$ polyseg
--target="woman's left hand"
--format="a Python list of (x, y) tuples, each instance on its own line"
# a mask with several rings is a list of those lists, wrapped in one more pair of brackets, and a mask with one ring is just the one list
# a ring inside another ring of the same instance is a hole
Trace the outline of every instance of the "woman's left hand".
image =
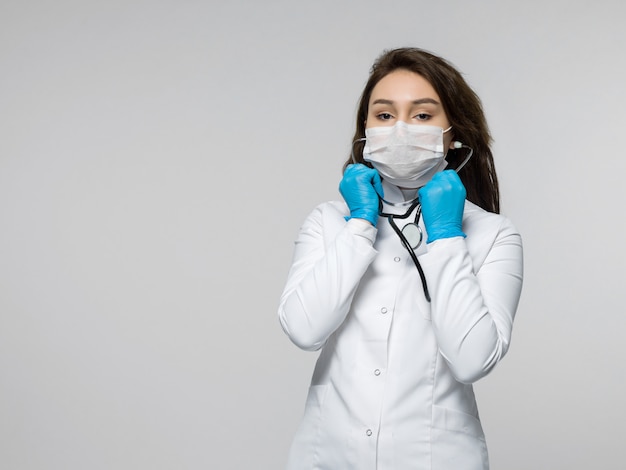
[(431, 243), (435, 240), (460, 236), (466, 236), (462, 230), (462, 219), (466, 194), (466, 190), (457, 173), (453, 170), (445, 170), (434, 175), (430, 182), (419, 190), (419, 196), (424, 222), (428, 237), (427, 243)]

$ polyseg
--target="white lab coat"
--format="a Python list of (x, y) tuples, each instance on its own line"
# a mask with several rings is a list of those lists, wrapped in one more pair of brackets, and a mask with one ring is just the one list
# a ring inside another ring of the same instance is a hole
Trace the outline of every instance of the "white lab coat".
[[(489, 213), (466, 201), (462, 227), (467, 236), (424, 243), (415, 251), (425, 272), (432, 301), (427, 303), (416, 267), (386, 219), (379, 218), (378, 229), (359, 219), (344, 220), (349, 211), (344, 202), (328, 202), (317, 207), (304, 222), (296, 242), (293, 262), (280, 303), (278, 319), (293, 343), (306, 350), (321, 350), (306, 401), (304, 416), (293, 441), (287, 466), (289, 470), (471, 470), (488, 469), (487, 449), (471, 384), (488, 373), (506, 353), (510, 343), (513, 320), (522, 287), (522, 245), (520, 236), (507, 217)], [(385, 184), (386, 199), (401, 200), (397, 188)], [(387, 212), (401, 213), (407, 210), (385, 206)], [(412, 219), (395, 219), (400, 228)]]

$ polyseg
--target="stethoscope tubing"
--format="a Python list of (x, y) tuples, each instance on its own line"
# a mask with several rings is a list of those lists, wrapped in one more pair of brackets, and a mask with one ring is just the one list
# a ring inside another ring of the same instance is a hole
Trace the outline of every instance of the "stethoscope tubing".
[(412, 247), (402, 232), (396, 224), (394, 218), (405, 219), (417, 208), (414, 225), (418, 225), (421, 214), (421, 204), (417, 198), (413, 201), (406, 212), (401, 215), (397, 214), (385, 213), (383, 210), (383, 202), (382, 198), (379, 198), (379, 215), (382, 217), (386, 217), (389, 223), (398, 236), (401, 242), (409, 254), (416, 267), (420, 277), (425, 297), (429, 303), (431, 299), (429, 292), (425, 275), (420, 263), (414, 250), (421, 245), (421, 238), (416, 247)]

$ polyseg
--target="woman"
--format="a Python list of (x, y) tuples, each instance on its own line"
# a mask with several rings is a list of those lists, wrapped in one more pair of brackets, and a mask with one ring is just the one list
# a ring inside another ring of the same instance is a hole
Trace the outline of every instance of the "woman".
[(499, 214), (499, 192), (490, 146), (490, 136), (479, 99), (449, 62), (420, 49), (404, 48), (385, 52), (374, 64), (358, 108), (352, 156), (346, 163), (339, 189), (345, 201), (320, 204), (305, 220), (296, 242), (293, 262), (280, 303), (278, 319), (293, 343), (306, 350), (321, 350), (307, 397), (304, 416), (293, 442), (288, 463), (288, 469), (368, 470), (409, 469), (488, 469), (488, 455), (471, 384), (489, 373), (507, 351), (522, 285), (522, 239), (508, 219)]

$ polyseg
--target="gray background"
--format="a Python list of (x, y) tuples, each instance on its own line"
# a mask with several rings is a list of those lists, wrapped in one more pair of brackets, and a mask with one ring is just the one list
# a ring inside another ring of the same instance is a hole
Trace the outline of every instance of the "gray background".
[(336, 198), (341, 166), (348, 152), (357, 100), (372, 61), (383, 49), (407, 45), (423, 47), (453, 61), (482, 98), (491, 126), (505, 212), (524, 236), (526, 279), (511, 350), (505, 361), (476, 387), (494, 470), (623, 468), (625, 290), (623, 229), (626, 38), (623, 25), (626, 9), (622, 1), (312, 1), (35, 1), (2, 0), (0, 12), (0, 469), (281, 469), (301, 411), (316, 354), (299, 351), (281, 332), (275, 313), (299, 225), (316, 203)]

